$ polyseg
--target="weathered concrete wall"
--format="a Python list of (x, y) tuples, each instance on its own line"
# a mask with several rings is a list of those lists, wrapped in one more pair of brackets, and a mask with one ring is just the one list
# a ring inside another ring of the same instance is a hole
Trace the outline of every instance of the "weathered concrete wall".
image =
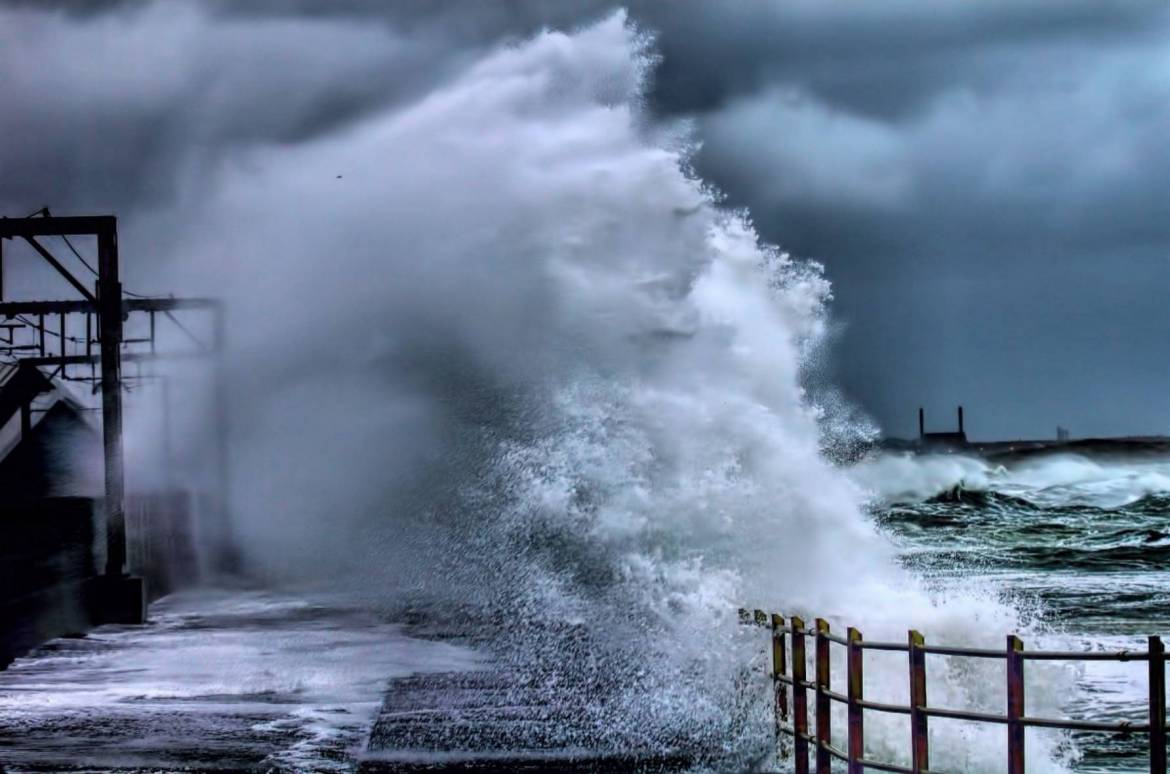
[(161, 492), (129, 495), (126, 505), (127, 529), (129, 540), (127, 557), (130, 573), (146, 578), (148, 599), (154, 600), (199, 579), (199, 564), (194, 537), (194, 519), (191, 494), (184, 491)]
[[(90, 629), (93, 620), (87, 607), (87, 584), (100, 570), (104, 537), (95, 517), (101, 501), (77, 497), (42, 497), (0, 502), (0, 667), (45, 640)], [(192, 527), (191, 498), (184, 492), (164, 492), (129, 496), (127, 506), (129, 571), (145, 577), (148, 596), (152, 600), (198, 580), (198, 565)]]
[(13, 658), (46, 639), (71, 633), (85, 631), (90, 625), (84, 597), (84, 583), (96, 573), (94, 550), (93, 501), (87, 498), (62, 497), (30, 499), (0, 503), (0, 625), (0, 666), (7, 665)]
[[(94, 469), (88, 462), (103, 459), (100, 435), (75, 412), (63, 403), (57, 403), (45, 413), (36, 415), (37, 422), (30, 430), (19, 435), (11, 449), (0, 449), (0, 495), (4, 500), (40, 497), (87, 496), (101, 491), (101, 467)], [(13, 426), (19, 424), (18, 417), (11, 420)]]

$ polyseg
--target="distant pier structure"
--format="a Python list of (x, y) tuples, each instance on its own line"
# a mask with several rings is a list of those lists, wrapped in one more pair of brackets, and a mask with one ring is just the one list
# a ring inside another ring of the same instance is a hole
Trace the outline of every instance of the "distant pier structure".
[(951, 432), (926, 432), (925, 425), (925, 412), (921, 406), (918, 410), (919, 436), (919, 447), (935, 451), (966, 448), (969, 444), (964, 427), (964, 409), (960, 404), (957, 408), (957, 431)]

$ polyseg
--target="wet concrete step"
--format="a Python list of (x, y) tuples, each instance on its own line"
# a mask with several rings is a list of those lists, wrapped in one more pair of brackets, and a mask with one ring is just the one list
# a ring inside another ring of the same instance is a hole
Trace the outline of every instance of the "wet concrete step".
[(382, 760), (367, 760), (361, 763), (358, 770), (359, 774), (526, 774), (538, 772), (542, 774), (598, 774), (612, 772), (627, 774), (662, 774), (686, 771), (692, 761), (681, 756), (604, 755), (586, 752), (578, 753), (567, 752), (559, 755), (531, 756), (524, 757), (503, 755), (493, 758), (483, 754), (476, 756), (447, 756), (412, 759), (408, 754)]
[(358, 770), (367, 774), (396, 774), (472, 772), (492, 774), (507, 772), (547, 772), (573, 774), (592, 772), (632, 772), (655, 774), (685, 770), (693, 760), (677, 751), (635, 751), (606, 749), (597, 725), (580, 707), (549, 690), (546, 682), (536, 686), (527, 676), (502, 670), (438, 673), (392, 680), (380, 713), (371, 730), (368, 751)]

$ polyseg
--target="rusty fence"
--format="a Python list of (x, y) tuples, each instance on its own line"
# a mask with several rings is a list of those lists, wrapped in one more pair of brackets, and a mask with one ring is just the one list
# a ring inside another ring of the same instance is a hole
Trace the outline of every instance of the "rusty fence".
[[(811, 629), (796, 615), (786, 620), (780, 615), (740, 610), (741, 621), (770, 628), (772, 645), (770, 676), (773, 682), (777, 734), (791, 736), (795, 774), (808, 774), (812, 754), (816, 774), (829, 774), (834, 759), (846, 763), (850, 774), (867, 770), (924, 774), (930, 772), (929, 723), (930, 717), (1005, 725), (1007, 737), (1007, 772), (1021, 774), (1025, 771), (1025, 729), (1030, 727), (1117, 734), (1138, 734), (1148, 736), (1149, 770), (1155, 774), (1167, 773), (1165, 650), (1160, 636), (1149, 636), (1146, 651), (1052, 651), (1026, 650), (1019, 636), (1008, 635), (1004, 650), (927, 645), (921, 633), (911, 630), (905, 643), (865, 641), (857, 629), (850, 627), (844, 637), (831, 633), (829, 623), (819, 618)], [(1038, 661), (1091, 661), (1148, 662), (1148, 723), (1101, 722), (1028, 716), (1025, 712), (1025, 662)], [(997, 714), (928, 706), (926, 655), (1005, 660), (1006, 713)], [(908, 655), (907, 674), (910, 702), (908, 706), (867, 701), (862, 693), (865, 651), (901, 651)], [(866, 711), (907, 715), (910, 721), (911, 767), (865, 758), (864, 720)], [(831, 691), (831, 649), (834, 645), (846, 648), (847, 694)], [(834, 744), (831, 719), (833, 702), (847, 708), (847, 729), (845, 749)], [(807, 676), (808, 650), (811, 638), (816, 672), (810, 681)], [(813, 693), (814, 732), (809, 731), (809, 691)]]

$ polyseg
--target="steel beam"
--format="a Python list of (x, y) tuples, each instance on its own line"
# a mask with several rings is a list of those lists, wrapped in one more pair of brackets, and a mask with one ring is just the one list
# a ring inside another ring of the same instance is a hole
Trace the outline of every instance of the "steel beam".
[(103, 229), (98, 235), (98, 278), (97, 289), (102, 389), (102, 422), (105, 465), (105, 500), (107, 536), (107, 553), (106, 576), (121, 577), (125, 574), (126, 546), (124, 496), (124, 459), (122, 439), (121, 349), (123, 325), (122, 292), (119, 276), (117, 237), (110, 218), (110, 227)]
[[(42, 357), (20, 357), (20, 363), (38, 367), (50, 367), (62, 365), (74, 365), (97, 364), (101, 361), (100, 355), (96, 354), (88, 355), (68, 355), (64, 357), (53, 355)], [(210, 358), (211, 354), (205, 351), (154, 353), (148, 352), (127, 352), (122, 354), (122, 362), (138, 362), (158, 360), (184, 361)], [(21, 349), (21, 347), (0, 346), (0, 350)], [(34, 349), (38, 348), (33, 344)]]
[(0, 238), (24, 238), (42, 236), (79, 236), (88, 235), (107, 236), (116, 234), (116, 216), (97, 216), (63, 217), (50, 216), (46, 217), (14, 218), (0, 217)]
[(87, 287), (78, 280), (43, 246), (33, 237), (25, 235), (24, 239), (31, 246), (68, 282), (85, 298), (92, 303), (96, 303), (96, 300)]
[[(25, 315), (96, 312), (97, 304), (81, 299), (0, 302), (0, 317), (10, 318), (16, 315)], [(189, 298), (160, 298), (126, 299), (122, 301), (123, 315), (135, 312), (159, 312), (198, 309), (219, 309), (222, 303), (219, 299), (191, 297)]]

